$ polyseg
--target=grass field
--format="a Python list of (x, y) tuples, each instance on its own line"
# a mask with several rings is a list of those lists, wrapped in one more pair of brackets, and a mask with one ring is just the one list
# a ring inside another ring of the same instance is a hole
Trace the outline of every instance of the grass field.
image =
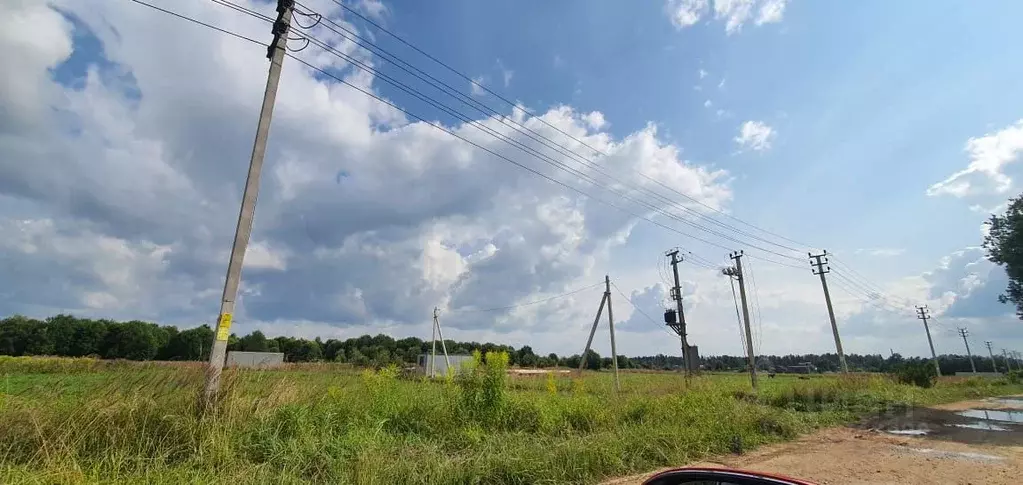
[(433, 382), (397, 378), (395, 370), (361, 371), (334, 365), (300, 365), (272, 371), (227, 371), (219, 412), (200, 416), (196, 399), (203, 382), (200, 364), (142, 364), (70, 359), (0, 357), (0, 483), (293, 483), (306, 482), (374, 484), (407, 483), (479, 484), (595, 483), (605, 478), (690, 462), (710, 454), (744, 451), (762, 444), (789, 439), (819, 427), (842, 423), (886, 406), (926, 404), (984, 396), (1023, 392), (1023, 387), (998, 381), (944, 379), (930, 390), (898, 384), (880, 375), (762, 378), (760, 394), (752, 394), (745, 374), (705, 375), (687, 382), (677, 373), (622, 373), (621, 392), (614, 392), (612, 375), (506, 377), (497, 358), (463, 379), (443, 379)]

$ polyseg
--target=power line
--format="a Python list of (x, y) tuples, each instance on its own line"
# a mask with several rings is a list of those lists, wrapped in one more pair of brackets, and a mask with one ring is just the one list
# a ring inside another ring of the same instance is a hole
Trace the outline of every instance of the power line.
[[(403, 44), (467, 81), (477, 88), (481, 89), (513, 108), (521, 111), (525, 114), (536, 119), (545, 125), (598, 154), (608, 156), (605, 152), (594, 147), (555, 126), (524, 107), (510, 100), (473, 79), (469, 76), (421, 49), (405, 39), (368, 18), (357, 11), (337, 0), (331, 0), (332, 2)], [(710, 210), (765, 233), (805, 248), (810, 248), (814, 246), (793, 240), (754, 225), (720, 210), (667, 185), (636, 170), (637, 174), (677, 194)]]
[[(481, 131), (522, 151), (531, 156), (552, 166), (582, 179), (621, 198), (635, 202), (671, 219), (739, 244), (784, 258), (798, 260), (797, 258), (749, 243), (705, 227), (666, 211), (644, 200), (637, 199), (599, 183), (589, 176), (529, 147), (470, 118), (464, 114), (405, 84), (390, 77), (339, 51), (315, 37), (305, 36), (313, 44), (367, 72), (411, 95), (453, 116)], [(299, 58), (299, 61), (311, 68), (327, 75), (425, 123), (435, 126), (503, 160), (510, 161), (507, 157), (498, 154), (418, 116), (409, 111), (353, 85)], [(694, 235), (669, 228), (673, 232), (728, 251), (728, 247)], [(562, 183), (557, 183), (587, 197), (623, 210), (619, 207)], [(667, 227), (646, 217), (626, 211), (634, 216), (663, 227)], [(519, 163), (514, 163), (519, 167), (527, 168)], [(536, 170), (528, 169), (533, 173), (540, 174)], [(554, 180), (549, 177), (543, 176), (549, 180)], [(762, 258), (770, 262), (774, 260)]]
[(677, 337), (668, 330), (662, 326), (654, 319), (647, 314), (636, 305), (629, 297), (625, 295), (623, 291), (612, 281), (611, 284), (625, 301), (629, 302), (632, 307), (649, 321), (655, 326), (669, 335), (673, 338)]
[(750, 281), (753, 292), (753, 299), (756, 315), (756, 321), (757, 331), (755, 340), (756, 348), (756, 352), (759, 356), (761, 350), (763, 334), (762, 327), (762, 317), (759, 299), (759, 290), (755, 278), (754, 271), (751, 264), (747, 262), (747, 269), (750, 277)]
[(508, 310), (537, 304), (572, 295), (604, 284), (604, 281), (596, 284), (581, 288), (561, 294), (538, 300), (507, 306), (483, 309), (453, 309), (449, 310), (449, 313), (475, 313)]
[[(797, 252), (801, 250), (777, 243), (743, 231), (704, 215), (649, 189), (620, 180), (603, 170), (600, 166), (562, 145), (513, 120), (512, 124), (520, 126), (531, 133), (525, 132), (508, 123), (508, 118), (392, 54), (308, 7), (296, 2), (304, 8), (309, 9), (315, 15), (337, 28), (324, 27), (332, 32), (365, 48), (407, 73), (426, 83), (465, 105), (486, 116), (496, 116), (500, 122), (563, 156), (574, 157), (575, 161), (637, 192), (649, 194), (673, 207), (692, 213), (698, 217), (738, 233), (781, 248)], [(588, 175), (571, 168), (559, 161), (472, 119), (466, 115), (407, 85), (341, 52), (319, 39), (305, 36), (306, 41), (311, 41), (321, 48), (409, 94), (531, 155), (585, 180), (620, 197), (633, 201), (674, 220), (719, 237), (788, 259), (799, 260), (795, 257), (753, 245), (680, 217), (644, 200), (635, 199), (597, 182)], [(219, 4), (228, 5), (238, 10), (246, 11), (255, 16), (259, 14), (224, 0), (215, 0)], [(730, 248), (697, 238), (697, 239), (726, 250)], [(336, 30), (342, 30), (355, 38), (355, 40)], [(554, 144), (562, 150), (553, 147), (543, 141)], [(648, 178), (640, 172), (635, 172)]]
[(133, 2), (173, 16), (211, 29), (219, 32), (225, 34), (260, 45), (268, 48), (269, 44), (248, 37), (213, 25), (169, 10), (167, 10), (140, 0), (129, 0)]
[(735, 287), (735, 280), (733, 276), (729, 275), (729, 279), (731, 287), (733, 299), (733, 303), (735, 307), (736, 314), (741, 345), (744, 352), (746, 348), (746, 342), (743, 328), (743, 324), (739, 309), (738, 302), (738, 298), (736, 294)]
[[(453, 136), (462, 140), (495, 156), (502, 159), (542, 177), (557, 184), (576, 192), (583, 196), (616, 208), (626, 213), (682, 235), (725, 249), (726, 247), (696, 236), (679, 231), (676, 229), (657, 222), (648, 218), (624, 209), (604, 200), (595, 197), (567, 184), (557, 180), (496, 153), (448, 130), (413, 114), (407, 110), (399, 107), (375, 95), (349, 83), (310, 63), (291, 54), (287, 54), (299, 62), (314, 70), (334, 79), (400, 111), (420, 121), (442, 130)], [(214, 26), (152, 5), (138, 0), (133, 0), (135, 2), (175, 16), (241, 39), (247, 40), (261, 46), (266, 46), (266, 44), (255, 40)], [(615, 193), (612, 189), (608, 189), (593, 181), (583, 174), (569, 169), (569, 173), (573, 173), (582, 178), (591, 182), (598, 186)], [(697, 225), (697, 227), (729, 240), (740, 243), (744, 242), (707, 229)], [(792, 258), (792, 257), (753, 245), (749, 246), (785, 258)], [(694, 263), (710, 269), (715, 269), (711, 263), (705, 259), (701, 262), (698, 260)], [(693, 225), (690, 221), (686, 221), (670, 214), (659, 211), (664, 214), (675, 220)], [(761, 257), (763, 259), (774, 264), (796, 268), (798, 267), (775, 261)], [(317, 45), (328, 51), (334, 51), (335, 54), (340, 54), (328, 45)], [(643, 201), (632, 199), (619, 193), (618, 195), (642, 204)], [(342, 54), (342, 58), (351, 62), (355, 60)], [(304, 38), (308, 41), (318, 40), (305, 35)], [(224, 5), (228, 3), (221, 0), (217, 0), (216, 3)], [(488, 133), (500, 139), (504, 135), (495, 135)], [(379, 72), (369, 70), (379, 76)], [(436, 107), (443, 109), (446, 107), (440, 106)], [(566, 168), (561, 166), (563, 170)]]
[[(414, 89), (348, 56), (316, 38), (307, 35), (302, 38), (362, 69), (414, 96), (454, 116), (484, 132), (558, 168), (625, 199), (634, 201), (674, 220), (705, 231), (731, 241), (782, 257), (792, 259), (796, 258), (745, 242), (699, 225), (667, 212), (645, 201), (639, 200), (618, 192), (597, 182), (587, 175), (571, 168), (493, 130), (444, 105)], [(412, 113), (343, 80), (301, 59), (295, 59), (313, 69), (397, 109), (425, 123), (435, 126), (452, 135), (507, 161), (511, 160), (447, 130)], [(512, 163), (587, 197), (619, 209), (629, 214), (680, 234), (717, 247), (728, 250), (729, 248), (700, 237), (679, 231), (604, 201), (516, 162)], [(260, 14), (222, 0), (217, 0), (216, 3), (249, 12), (258, 19)], [(210, 25), (196, 22), (206, 26)]]

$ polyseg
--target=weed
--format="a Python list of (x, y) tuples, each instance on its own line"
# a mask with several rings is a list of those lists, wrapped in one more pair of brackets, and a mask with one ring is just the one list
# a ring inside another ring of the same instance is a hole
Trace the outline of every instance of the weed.
[(997, 385), (981, 380), (942, 378), (926, 389), (881, 376), (861, 375), (800, 380), (785, 376), (763, 381), (755, 394), (743, 376), (721, 374), (693, 378), (687, 385), (674, 373), (622, 373), (623, 391), (615, 392), (611, 373), (593, 372), (569, 378), (517, 379), (513, 386), (506, 374), (506, 354), (477, 355), (464, 373), (443, 382), (403, 379), (395, 367), (359, 372), (341, 365), (292, 365), (280, 370), (226, 370), (217, 414), (201, 415), (195, 405), (203, 383), (202, 366), (110, 363), (88, 359), (7, 358), (0, 361), (0, 483), (48, 482), (73, 483), (305, 483), (596, 483), (607, 477), (686, 463), (714, 453), (746, 452), (760, 445), (791, 438), (815, 428), (842, 423), (862, 413), (893, 406), (954, 400), (972, 396), (1023, 391), (1019, 383)]

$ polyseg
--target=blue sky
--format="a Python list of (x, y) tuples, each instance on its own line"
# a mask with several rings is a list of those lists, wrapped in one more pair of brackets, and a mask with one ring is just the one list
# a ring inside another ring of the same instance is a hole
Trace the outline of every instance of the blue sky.
[[(907, 355), (927, 351), (918, 321), (894, 308), (927, 303), (938, 318), (939, 352), (961, 351), (949, 333), (960, 324), (978, 336), (1023, 348), (1023, 332), (1011, 308), (995, 301), (1005, 284), (1004, 272), (983, 260), (982, 221), (1020, 189), (1015, 181), (1023, 139), (1023, 95), (1016, 89), (1023, 67), (1011, 59), (1023, 35), (1013, 24), (1023, 7), (1012, 2), (859, 2), (844, 4), (791, 0), (670, 0), (663, 2), (352, 2), (355, 9), (545, 120), (524, 116), (326, 0), (308, 0), (309, 7), (357, 31), (410, 63), (598, 164), (625, 183), (666, 194), (656, 209), (679, 214), (685, 208), (747, 233), (709, 234), (602, 192), (635, 215), (618, 212), (511, 165), (286, 59), (239, 306), (236, 331), (331, 337), (376, 333), (427, 336), (432, 307), (440, 307), (451, 338), (500, 341), (562, 353), (576, 352), (600, 295), (584, 293), (495, 313), (464, 310), (519, 305), (597, 283), (607, 273), (638, 307), (656, 318), (666, 301), (663, 251), (676, 245), (723, 266), (727, 250), (746, 250), (756, 277), (758, 339), (764, 352), (823, 352), (833, 348), (818, 280), (809, 272), (804, 251), (825, 248), (835, 253), (834, 298), (849, 352), (884, 352), (896, 340)], [(214, 319), (266, 70), (263, 49), (181, 21), (129, 1), (16, 1), (0, 44), (14, 53), (21, 68), (0, 90), (0, 223), (11, 236), (0, 248), (0, 270), (19, 278), (0, 290), (0, 312), (45, 316), (61, 311), (100, 317), (146, 319), (187, 327)], [(687, 263), (682, 268), (692, 338), (707, 353), (739, 353), (730, 286), (715, 270)], [(493, 151), (592, 194), (601, 192), (483, 134), (313, 46), (297, 55)], [(626, 354), (672, 353), (678, 345), (625, 302), (618, 302), (622, 348)], [(267, 25), (211, 1), (154, 3), (257, 39), (268, 39)], [(305, 31), (401, 80), (436, 94), (376, 56), (321, 28)], [(651, 186), (644, 175), (771, 232), (759, 231)], [(237, 3), (271, 16), (273, 4), (254, 0)], [(476, 120), (507, 132), (500, 120), (464, 110)], [(857, 285), (884, 292), (883, 310)], [(549, 126), (599, 147), (599, 156)]]

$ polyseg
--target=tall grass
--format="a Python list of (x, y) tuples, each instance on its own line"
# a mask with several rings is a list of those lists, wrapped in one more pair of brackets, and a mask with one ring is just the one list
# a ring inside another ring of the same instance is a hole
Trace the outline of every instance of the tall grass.
[[(787, 439), (819, 427), (845, 422), (860, 413), (895, 403), (909, 404), (1022, 391), (1019, 386), (972, 382), (943, 382), (927, 390), (899, 384), (881, 376), (763, 380), (760, 394), (753, 395), (741, 375), (703, 376), (687, 383), (676, 374), (623, 374), (621, 393), (613, 392), (613, 380), (604, 373), (569, 376), (507, 377), (507, 360), (498, 355), (478, 356), (468, 370), (454, 379), (402, 380), (395, 369), (357, 373), (339, 368), (294, 367), (279, 371), (226, 371), (219, 413), (202, 415), (195, 406), (203, 378), (201, 367), (148, 365), (96, 368), (94, 363), (25, 359), (0, 362), (0, 483), (401, 483), (593, 483), (603, 478), (687, 462), (715, 453), (741, 452), (762, 444)], [(53, 372), (54, 366), (71, 369), (65, 373)], [(4, 389), (4, 379), (17, 381)]]

